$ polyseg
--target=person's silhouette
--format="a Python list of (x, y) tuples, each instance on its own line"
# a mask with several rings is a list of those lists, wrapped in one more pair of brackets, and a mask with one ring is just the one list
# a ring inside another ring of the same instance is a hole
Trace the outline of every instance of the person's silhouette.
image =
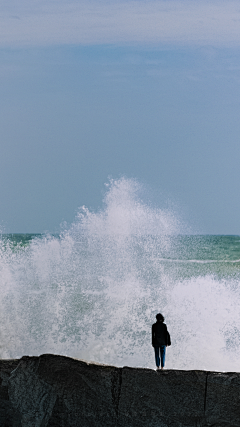
[(160, 359), (161, 361), (161, 369), (163, 369), (165, 365), (166, 349), (167, 346), (171, 345), (171, 341), (170, 336), (165, 323), (162, 322), (164, 322), (164, 318), (162, 314), (158, 313), (156, 316), (157, 322), (152, 325), (152, 346), (154, 347), (155, 353), (155, 358), (157, 369), (158, 371), (160, 368)]

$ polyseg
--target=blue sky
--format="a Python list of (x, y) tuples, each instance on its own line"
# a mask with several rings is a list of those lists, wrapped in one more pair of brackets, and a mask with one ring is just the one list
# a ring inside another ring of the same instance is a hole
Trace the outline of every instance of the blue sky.
[(183, 209), (190, 223), (193, 217), (203, 232), (221, 234), (240, 234), (240, 188), (239, 171), (240, 149), (240, 7), (237, 1), (104, 1), (21, 1), (0, 2), (0, 130), (0, 221), (4, 230), (10, 232), (31, 232), (56, 231), (63, 220), (72, 221), (78, 207), (84, 205), (96, 210), (101, 204), (104, 185), (110, 175), (115, 178), (123, 175), (136, 178), (153, 190), (155, 202), (161, 206), (162, 198), (169, 198)]

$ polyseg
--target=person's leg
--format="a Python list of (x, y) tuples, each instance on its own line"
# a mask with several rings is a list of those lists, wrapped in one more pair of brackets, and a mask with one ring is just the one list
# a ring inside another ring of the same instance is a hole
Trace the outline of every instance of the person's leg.
[(161, 368), (164, 368), (165, 364), (166, 348), (166, 346), (165, 345), (161, 345), (160, 347), (161, 363)]
[(155, 353), (155, 359), (157, 368), (159, 368), (160, 364), (159, 349), (159, 347), (154, 347)]

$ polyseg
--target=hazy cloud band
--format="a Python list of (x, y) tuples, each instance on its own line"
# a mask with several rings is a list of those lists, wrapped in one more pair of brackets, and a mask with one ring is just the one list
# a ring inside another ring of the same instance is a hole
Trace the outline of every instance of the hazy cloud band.
[(203, 1), (195, 0), (123, 1), (73, 1), (67, 2), (59, 0), (51, 1), (29, 1), (16, 2), (11, 0), (7, 2), (0, 1), (0, 47), (12, 46), (78, 44), (84, 45), (95, 44), (158, 44), (236, 46), (240, 45), (240, 1)]

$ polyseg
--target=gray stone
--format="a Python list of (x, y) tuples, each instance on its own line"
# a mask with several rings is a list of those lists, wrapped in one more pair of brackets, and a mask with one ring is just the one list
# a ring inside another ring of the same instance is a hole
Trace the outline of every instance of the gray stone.
[(122, 379), (121, 395), (119, 407), (119, 422), (121, 426), (129, 427), (134, 425), (151, 427), (170, 426), (197, 426), (204, 417), (204, 410), (206, 379), (207, 373), (202, 371), (177, 371), (171, 370), (157, 371), (142, 369), (123, 368)]
[(8, 388), (8, 380), (12, 371), (16, 368), (19, 363), (19, 360), (0, 360), (0, 427), (21, 427), (21, 415), (12, 405), (9, 399)]
[(212, 372), (208, 373), (207, 386), (206, 415), (207, 418), (211, 425), (218, 426), (240, 426), (240, 373), (214, 373)]
[(57, 397), (54, 388), (43, 380), (38, 374), (38, 367), (40, 362), (40, 358), (34, 357), (31, 358), (23, 357), (16, 369), (12, 371), (8, 381), (9, 398), (13, 407), (22, 414), (21, 422), (23, 427), (43, 427), (47, 426), (50, 417)]
[(148, 369), (108, 366), (88, 363), (74, 359), (50, 354), (37, 357), (24, 357), (20, 360), (6, 361), (0, 361), (0, 427), (183, 427), (240, 427), (240, 373), (217, 373), (202, 371), (185, 371), (173, 370), (155, 371)]
[[(39, 373), (40, 377), (53, 386), (59, 398), (56, 405), (60, 406), (65, 418), (65, 426), (82, 426), (87, 427), (100, 426), (115, 426), (117, 421), (116, 405), (115, 401), (118, 390), (118, 373), (121, 369), (113, 367), (93, 364), (89, 365), (85, 362), (59, 356), (47, 355), (40, 356)], [(51, 418), (50, 422), (54, 425), (55, 421)], [(55, 407), (55, 415), (53, 414), (56, 418), (56, 408)]]

